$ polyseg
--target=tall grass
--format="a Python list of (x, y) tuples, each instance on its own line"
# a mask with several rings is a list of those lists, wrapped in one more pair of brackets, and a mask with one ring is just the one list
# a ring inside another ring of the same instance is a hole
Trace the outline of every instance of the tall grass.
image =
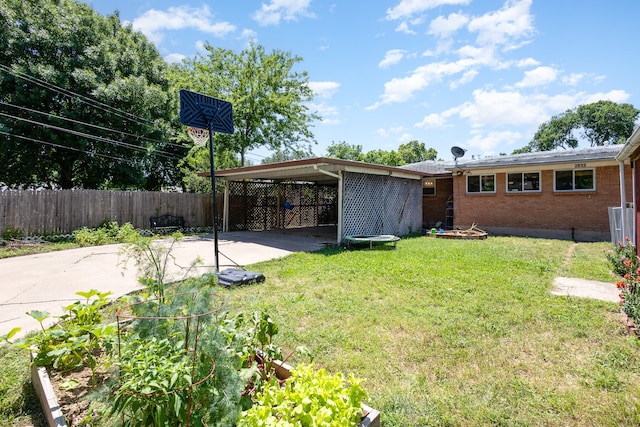
[(553, 296), (548, 292), (556, 274), (585, 270), (601, 280), (609, 275), (602, 248), (583, 250), (582, 243), (570, 253), (572, 242), (551, 240), (495, 237), (482, 241), (445, 240), (421, 237), (400, 240), (395, 250), (387, 247), (350, 251), (332, 247), (316, 253), (301, 253), (251, 267), (267, 276), (266, 284), (222, 290), (234, 310), (266, 310), (282, 325), (279, 340), (292, 349), (301, 344), (309, 347), (316, 356), (316, 364), (333, 371), (350, 372), (368, 379), (365, 386), (371, 395), (371, 405), (382, 411), (384, 427), (442, 425), (452, 426), (497, 425), (548, 426), (637, 425), (640, 421), (640, 348), (637, 340), (626, 336), (615, 304), (577, 298)]

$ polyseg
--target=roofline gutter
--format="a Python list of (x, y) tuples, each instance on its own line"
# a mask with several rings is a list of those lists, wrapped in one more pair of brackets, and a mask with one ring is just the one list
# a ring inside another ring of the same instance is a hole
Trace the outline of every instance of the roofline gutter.
[(636, 149), (640, 146), (640, 126), (638, 126), (627, 140), (625, 144), (618, 154), (617, 153), (616, 160), (623, 161), (631, 156)]

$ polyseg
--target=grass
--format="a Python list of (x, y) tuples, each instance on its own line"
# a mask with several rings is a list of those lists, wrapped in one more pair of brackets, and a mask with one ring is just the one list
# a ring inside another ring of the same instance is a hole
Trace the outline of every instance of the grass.
[(72, 242), (61, 242), (55, 243), (45, 242), (47, 243), (27, 244), (22, 244), (20, 245), (11, 243), (6, 246), (0, 246), (0, 259), (18, 256), (36, 254), (81, 247), (77, 244)]
[(28, 352), (4, 346), (0, 348), (0, 377), (3, 381), (0, 381), (0, 425), (23, 426), (46, 426), (46, 421), (41, 411), (41, 407), (30, 380)]
[[(365, 387), (370, 394), (369, 404), (382, 412), (383, 426), (594, 426), (638, 425), (640, 421), (640, 344), (637, 338), (628, 337), (621, 323), (616, 304), (578, 298), (554, 296), (549, 292), (554, 276), (567, 276), (612, 281), (604, 255), (605, 243), (587, 244), (555, 240), (495, 237), (482, 241), (447, 240), (419, 237), (400, 240), (395, 250), (387, 247), (348, 251), (334, 246), (315, 253), (303, 253), (247, 267), (266, 274), (265, 284), (216, 290), (225, 296), (231, 311), (266, 310), (281, 326), (276, 340), (285, 350), (304, 345), (314, 353), (316, 366), (366, 378)], [(0, 377), (6, 382), (5, 358), (0, 356)], [(26, 380), (18, 379), (16, 388), (6, 394), (17, 393)], [(0, 412), (0, 426), (12, 420)], [(290, 361), (294, 364), (299, 362), (295, 355)]]
[(366, 378), (371, 405), (382, 411), (384, 427), (437, 425), (448, 426), (514, 425), (532, 426), (637, 425), (640, 421), (640, 348), (637, 339), (626, 337), (615, 304), (575, 298), (553, 296), (548, 292), (555, 275), (573, 273), (586, 278), (606, 278), (608, 273), (602, 250), (606, 244), (580, 244), (569, 257), (572, 242), (550, 240), (494, 237), (481, 242), (419, 238), (403, 239), (395, 250), (386, 248), (352, 251), (331, 248), (315, 253), (301, 253), (251, 267), (267, 276), (266, 284), (222, 291), (233, 310), (265, 310), (281, 324), (279, 341), (288, 349), (304, 344), (316, 355), (316, 364), (329, 370), (347, 372)]

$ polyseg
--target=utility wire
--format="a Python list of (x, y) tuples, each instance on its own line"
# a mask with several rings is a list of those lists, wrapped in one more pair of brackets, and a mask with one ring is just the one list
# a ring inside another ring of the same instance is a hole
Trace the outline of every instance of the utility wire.
[(47, 113), (25, 107), (13, 104), (0, 100), (0, 105), (4, 105), (26, 111), (37, 114), (59, 119), (81, 125), (119, 134), (138, 139), (144, 139), (149, 141), (173, 146), (181, 148), (189, 148), (189, 147), (179, 144), (157, 140), (115, 129), (105, 127), (89, 123), (76, 120), (62, 116), (56, 115), (51, 113)]
[[(78, 136), (99, 141), (108, 143), (114, 145), (132, 149), (140, 151), (147, 152), (147, 149), (133, 144), (117, 141), (89, 134), (44, 123), (0, 112), (0, 116), (3, 116), (17, 120), (22, 121), (65, 132)], [(179, 159), (180, 157), (161, 150), (155, 150), (149, 154), (172, 159)]]
[(18, 138), (30, 141), (73, 151), (81, 152), (85, 154), (93, 155), (98, 157), (107, 158), (128, 163), (135, 166), (135, 163), (129, 159), (119, 157), (85, 150), (77, 148), (54, 143), (48, 141), (44, 141), (28, 137), (13, 134), (8, 132), (0, 131), (0, 134), (6, 135), (14, 138)]
[(0, 64), (0, 69), (7, 73), (45, 88), (70, 97), (76, 98), (80, 101), (85, 103), (93, 107), (104, 111), (111, 112), (125, 119), (141, 124), (154, 124), (152, 121), (121, 110), (109, 105), (88, 97), (55, 85), (22, 72), (16, 71), (6, 65)]

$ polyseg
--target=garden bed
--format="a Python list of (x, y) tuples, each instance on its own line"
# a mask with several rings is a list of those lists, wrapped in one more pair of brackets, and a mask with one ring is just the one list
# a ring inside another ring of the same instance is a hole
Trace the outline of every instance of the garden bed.
[[(49, 373), (45, 368), (35, 366), (32, 362), (31, 367), (31, 376), (33, 385), (40, 400), (45, 417), (50, 427), (72, 427), (78, 425), (91, 414), (90, 402), (86, 397), (91, 391), (90, 383), (91, 379), (91, 370), (86, 368), (62, 375), (56, 372)], [(380, 411), (363, 404), (363, 415), (359, 427), (380, 427)], [(277, 377), (283, 380), (291, 376), (292, 367), (284, 362), (276, 361), (274, 367)], [(61, 384), (69, 381), (78, 382), (77, 386), (70, 390), (61, 388)], [(99, 374), (99, 382), (106, 380), (106, 373)]]

